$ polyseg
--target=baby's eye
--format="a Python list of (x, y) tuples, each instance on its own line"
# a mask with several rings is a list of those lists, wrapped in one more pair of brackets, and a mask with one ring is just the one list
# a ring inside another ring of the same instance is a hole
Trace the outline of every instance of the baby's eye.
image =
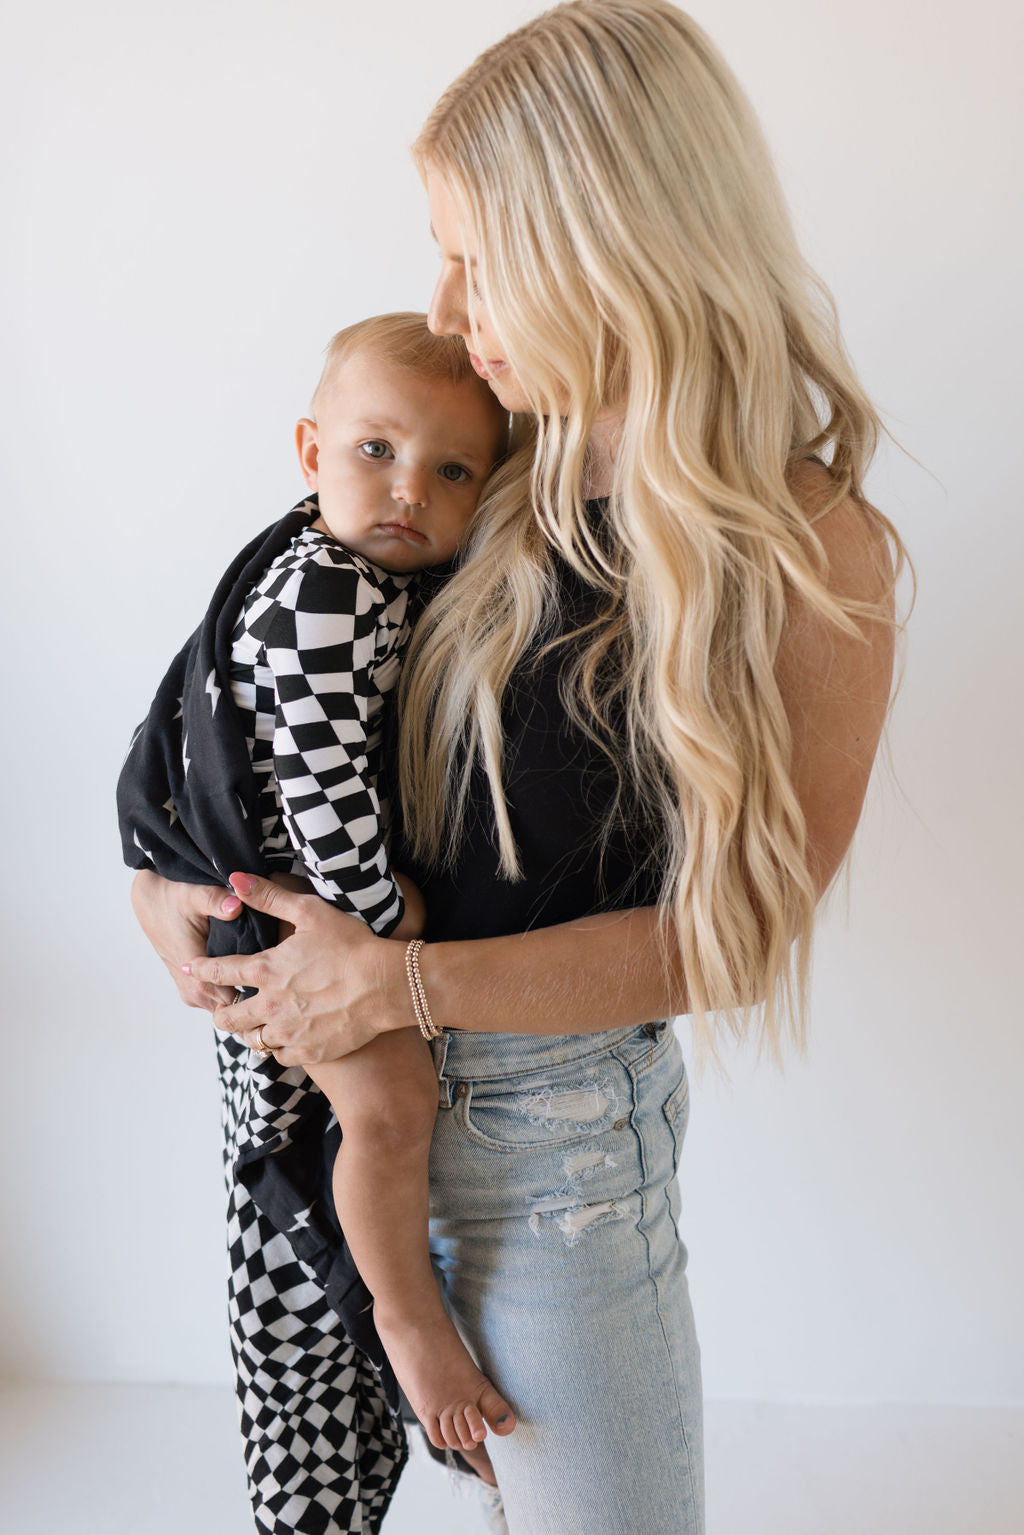
[(452, 483), (461, 483), (470, 478), (469, 472), (462, 466), (456, 463), (445, 463), (439, 470), (441, 477)]
[(380, 460), (389, 456), (391, 452), (389, 445), (381, 439), (370, 439), (359, 444), (359, 451), (369, 459)]

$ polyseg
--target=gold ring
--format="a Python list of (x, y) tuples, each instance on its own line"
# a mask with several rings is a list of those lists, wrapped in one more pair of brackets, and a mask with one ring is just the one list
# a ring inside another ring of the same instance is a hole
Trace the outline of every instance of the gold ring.
[(266, 1046), (263, 1036), (264, 1025), (260, 1025), (256, 1032), (256, 1042), (252, 1049), (262, 1058), (267, 1058), (273, 1053), (271, 1047)]

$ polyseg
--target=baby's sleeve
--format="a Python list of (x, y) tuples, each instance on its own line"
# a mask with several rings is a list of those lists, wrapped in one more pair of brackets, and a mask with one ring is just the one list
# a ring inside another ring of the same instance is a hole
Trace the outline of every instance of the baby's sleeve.
[(382, 599), (371, 579), (351, 562), (311, 564), (295, 574), (277, 598), (276, 611), (264, 634), (267, 665), (274, 678), (275, 716), (273, 755), (285, 827), (313, 887), (324, 899), (363, 919), (378, 933), (388, 934), (403, 915), (403, 899), (389, 867), (381, 805), (369, 762), (369, 707), (375, 692), (373, 672)]

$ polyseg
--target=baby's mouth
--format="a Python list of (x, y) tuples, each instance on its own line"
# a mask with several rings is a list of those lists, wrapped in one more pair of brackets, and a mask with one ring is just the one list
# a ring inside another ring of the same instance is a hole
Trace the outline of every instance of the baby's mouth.
[(422, 545), (428, 542), (426, 537), (421, 531), (409, 525), (396, 520), (378, 525), (378, 530), (387, 536), (398, 537), (415, 544)]

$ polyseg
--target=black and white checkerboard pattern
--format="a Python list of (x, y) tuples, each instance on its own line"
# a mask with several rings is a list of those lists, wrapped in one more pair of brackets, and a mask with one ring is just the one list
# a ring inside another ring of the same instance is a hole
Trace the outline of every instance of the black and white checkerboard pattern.
[(403, 1430), (389, 1409), (375, 1372), (346, 1334), (312, 1269), (298, 1259), (286, 1232), (274, 1229), (233, 1174), (240, 1119), (251, 1112), (252, 1054), (233, 1036), (218, 1036), (228, 1195), (229, 1314), (231, 1343), (250, 1497), (257, 1528), (272, 1535), (376, 1535), (407, 1455)]
[(263, 847), (269, 864), (306, 876), (319, 895), (363, 919), (378, 932), (388, 932), (402, 912), (401, 897), (389, 869), (384, 830), (387, 812), (378, 788), (384, 700), (397, 683), (402, 649), (407, 638), (408, 576), (391, 575), (345, 549), (329, 536), (308, 526), (271, 564), (244, 602), (232, 638), (231, 682), (233, 699), (242, 716), (260, 792)]

